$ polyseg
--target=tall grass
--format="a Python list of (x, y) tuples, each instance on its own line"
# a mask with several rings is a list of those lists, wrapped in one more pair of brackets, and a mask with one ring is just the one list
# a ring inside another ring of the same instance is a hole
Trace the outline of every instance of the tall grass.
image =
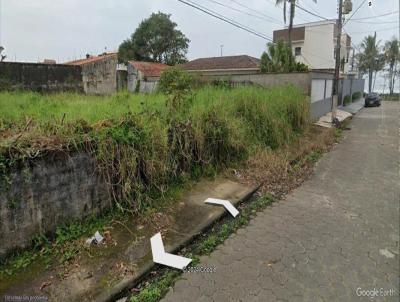
[(267, 90), (255, 87), (245, 87), (233, 89), (226, 89), (206, 87), (180, 99), (180, 106), (171, 110), (166, 95), (133, 95), (122, 93), (106, 97), (85, 96), (74, 94), (61, 94), (44, 96), (32, 93), (0, 93), (0, 138), (4, 139), (0, 146), (0, 166), (8, 168), (17, 161), (26, 158), (26, 150), (38, 157), (47, 149), (56, 150), (62, 147), (70, 152), (77, 151), (88, 152), (95, 158), (109, 185), (116, 202), (127, 204), (137, 210), (144, 209), (173, 183), (221, 169), (246, 158), (257, 148), (277, 148), (287, 143), (308, 125), (308, 101), (296, 87), (286, 86)]

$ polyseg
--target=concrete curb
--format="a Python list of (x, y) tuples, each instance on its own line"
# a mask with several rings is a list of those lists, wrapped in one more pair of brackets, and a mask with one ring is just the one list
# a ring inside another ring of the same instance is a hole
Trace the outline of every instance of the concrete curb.
[[(114, 301), (122, 296), (124, 292), (136, 286), (153, 268), (157, 266), (157, 264), (150, 260), (149, 262), (142, 266), (140, 270), (135, 277), (128, 278), (120, 282), (112, 288), (102, 292), (99, 296), (96, 297), (96, 301), (101, 302), (110, 302)], [(223, 211), (214, 217), (205, 219), (203, 223), (199, 226), (200, 231), (197, 232), (184, 239), (184, 240), (178, 243), (173, 243), (170, 247), (166, 247), (166, 251), (170, 253), (175, 253), (192, 242), (200, 235), (206, 231), (215, 223), (225, 216), (230, 214), (226, 211)], [(254, 195), (259, 189), (261, 185), (257, 186), (252, 188), (248, 193), (237, 200), (231, 202), (233, 203), (231, 204), (238, 205), (246, 201)]]

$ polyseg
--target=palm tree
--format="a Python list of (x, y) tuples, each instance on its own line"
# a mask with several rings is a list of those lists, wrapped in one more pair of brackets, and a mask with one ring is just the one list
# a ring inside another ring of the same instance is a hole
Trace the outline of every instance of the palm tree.
[(368, 73), (368, 77), (369, 83), (368, 81), (369, 94), (372, 90), (372, 85), (373, 75), (383, 68), (384, 64), (384, 59), (383, 55), (379, 52), (379, 41), (377, 41), (376, 32), (375, 32), (374, 36), (368, 35), (370, 36), (365, 37), (361, 44), (361, 49), (363, 50), (359, 54), (358, 60), (359, 64), (359, 70), (363, 73)]
[[(284, 22), (286, 25), (286, 5), (288, 1), (290, 5), (290, 11), (289, 28), (288, 33), (289, 45), (291, 48), (292, 40), (291, 38), (292, 34), (293, 22), (295, 13), (296, 1), (297, 0), (276, 0), (276, 4), (277, 6), (281, 4), (283, 4), (283, 12)], [(315, 2), (316, 2), (316, 0), (312, 0)]]
[(399, 41), (394, 37), (393, 36), (392, 40), (386, 42), (384, 47), (384, 51), (385, 61), (389, 66), (389, 88), (390, 94), (393, 94), (395, 80), (395, 76), (397, 68), (397, 64), (400, 59), (399, 45)]
[(308, 67), (304, 64), (297, 62), (296, 64), (292, 51), (287, 42), (282, 41), (284, 40), (279, 40), (276, 44), (272, 43), (268, 43), (267, 52), (264, 52), (261, 57), (261, 70), (263, 73), (272, 72), (286, 72), (303, 71), (307, 71)]

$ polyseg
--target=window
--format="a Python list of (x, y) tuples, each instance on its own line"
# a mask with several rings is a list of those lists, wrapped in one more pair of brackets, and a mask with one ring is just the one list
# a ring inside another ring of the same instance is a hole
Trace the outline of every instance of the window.
[(295, 47), (295, 56), (297, 56), (301, 55), (301, 47)]

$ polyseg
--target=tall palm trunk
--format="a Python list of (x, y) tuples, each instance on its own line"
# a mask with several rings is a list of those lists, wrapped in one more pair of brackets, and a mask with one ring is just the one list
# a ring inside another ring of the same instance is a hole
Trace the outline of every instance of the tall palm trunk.
[(288, 33), (289, 42), (289, 46), (291, 49), (292, 45), (292, 35), (293, 23), (295, 11), (295, 1), (297, 0), (290, 0), (290, 17)]
[(390, 63), (389, 68), (389, 90), (390, 94), (393, 94), (394, 86), (394, 64)]
[(372, 92), (372, 88), (373, 74), (373, 70), (374, 69), (370, 68), (368, 74), (368, 90), (370, 94)]

